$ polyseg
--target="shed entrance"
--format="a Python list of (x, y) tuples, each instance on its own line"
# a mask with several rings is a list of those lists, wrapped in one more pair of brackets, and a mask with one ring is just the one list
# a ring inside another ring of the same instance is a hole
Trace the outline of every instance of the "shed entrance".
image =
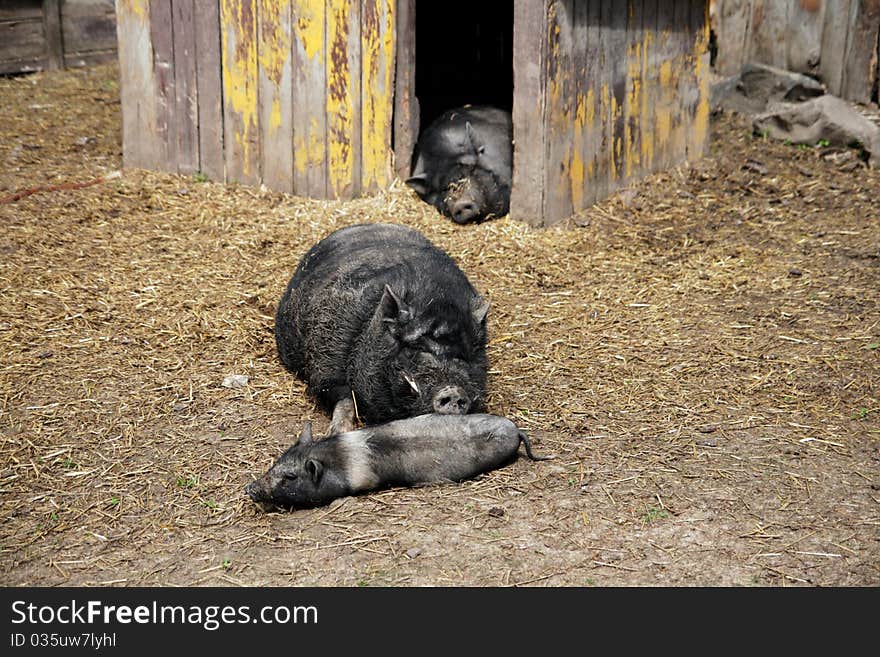
[(420, 107), (420, 125), (422, 130), (446, 110), (466, 104), (487, 104), (511, 111), (513, 101), (513, 2), (482, 3), (471, 0), (449, 0), (442, 2), (424, 0), (416, 3), (416, 93)]

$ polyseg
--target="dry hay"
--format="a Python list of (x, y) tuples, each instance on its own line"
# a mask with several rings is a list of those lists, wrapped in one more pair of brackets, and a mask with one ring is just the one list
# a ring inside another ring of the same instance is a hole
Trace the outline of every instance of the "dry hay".
[[(2, 495), (0, 570), (5, 585), (350, 585), (821, 584), (866, 586), (880, 583), (878, 437), (878, 291), (880, 175), (846, 153), (793, 147), (754, 138), (736, 118), (718, 117), (708, 158), (638, 183), (560, 227), (541, 231), (505, 218), (463, 227), (442, 218), (401, 183), (379, 197), (349, 202), (321, 202), (186, 177), (133, 170), (85, 188), (43, 191), (0, 205), (0, 344), (5, 355), (0, 371)], [(265, 469), (309, 419), (322, 431), (329, 421), (276, 360), (272, 330), (274, 307), (300, 255), (315, 241), (342, 225), (389, 220), (415, 227), (451, 254), (490, 300), (490, 411), (512, 418), (532, 435), (536, 450), (561, 455), (552, 463), (518, 462), (460, 485), (388, 490), (309, 511), (264, 514), (245, 498), (242, 486)], [(121, 168), (117, 70), (102, 68), (0, 80), (0, 198), (44, 186), (91, 182)], [(221, 386), (230, 373), (250, 377), (241, 389)]]

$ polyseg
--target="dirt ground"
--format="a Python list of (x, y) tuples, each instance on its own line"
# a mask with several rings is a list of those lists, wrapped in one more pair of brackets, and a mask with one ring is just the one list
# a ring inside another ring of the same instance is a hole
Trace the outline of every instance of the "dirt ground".
[[(461, 228), (442, 218), (399, 183), (381, 197), (348, 202), (322, 202), (179, 176), (121, 169), (119, 88), (115, 66), (0, 79), (0, 350), (0, 583), (9, 586), (105, 585), (578, 586), (878, 586), (880, 570), (880, 171), (868, 169), (851, 151), (790, 146), (758, 137), (736, 116), (713, 116), (711, 148), (705, 160), (639, 182), (556, 229), (538, 230), (506, 218)], [(322, 432), (330, 421), (275, 358), (273, 310), (299, 258), (310, 245), (339, 226), (387, 220), (416, 227), (451, 254), (490, 300), (489, 411), (512, 418), (532, 436), (536, 451), (557, 453), (555, 462), (517, 462), (467, 482), (357, 496), (315, 510), (265, 513), (247, 499), (242, 489), (292, 441), (306, 419)], [(40, 187), (98, 180), (93, 186), (26, 193)], [(222, 386), (231, 373), (249, 376), (244, 388)]]

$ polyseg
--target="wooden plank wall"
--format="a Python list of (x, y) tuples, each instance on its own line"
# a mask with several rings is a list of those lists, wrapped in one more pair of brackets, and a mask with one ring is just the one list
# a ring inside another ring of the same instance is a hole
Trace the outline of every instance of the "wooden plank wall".
[(316, 198), (351, 198), (388, 187), (393, 177), (391, 143), (397, 15), (395, 0), (118, 0), (124, 165), (189, 174), (199, 172), (214, 180), (245, 183)]
[(547, 0), (540, 2), (517, 0), (515, 6), (514, 45), (514, 178), (511, 215), (535, 225), (555, 224), (645, 175), (703, 156), (708, 139), (708, 3), (702, 0)]
[(64, 67), (78, 67), (115, 60), (117, 51), (117, 41), (114, 0), (54, 0), (60, 3), (60, 23), (62, 35)]
[(117, 51), (114, 0), (0, 0), (0, 73), (17, 73), (75, 67), (114, 60)]
[(712, 19), (718, 50), (715, 68), (720, 75), (734, 75), (749, 61), (767, 64), (819, 77), (826, 85), (830, 93), (859, 102), (869, 102), (878, 77), (877, 59), (878, 37), (880, 30), (880, 0), (713, 0)]
[(43, 23), (44, 19), (39, 0), (9, 0), (9, 2), (0, 4), (0, 74), (40, 70), (49, 66), (49, 61)]

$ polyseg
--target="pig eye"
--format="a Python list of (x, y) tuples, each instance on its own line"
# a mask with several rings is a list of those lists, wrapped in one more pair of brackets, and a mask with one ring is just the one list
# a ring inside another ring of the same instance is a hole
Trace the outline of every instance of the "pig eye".
[(297, 479), (299, 474), (295, 473), (291, 472), (292, 473), (285, 473), (283, 476), (284, 479), (288, 481), (292, 481)]

